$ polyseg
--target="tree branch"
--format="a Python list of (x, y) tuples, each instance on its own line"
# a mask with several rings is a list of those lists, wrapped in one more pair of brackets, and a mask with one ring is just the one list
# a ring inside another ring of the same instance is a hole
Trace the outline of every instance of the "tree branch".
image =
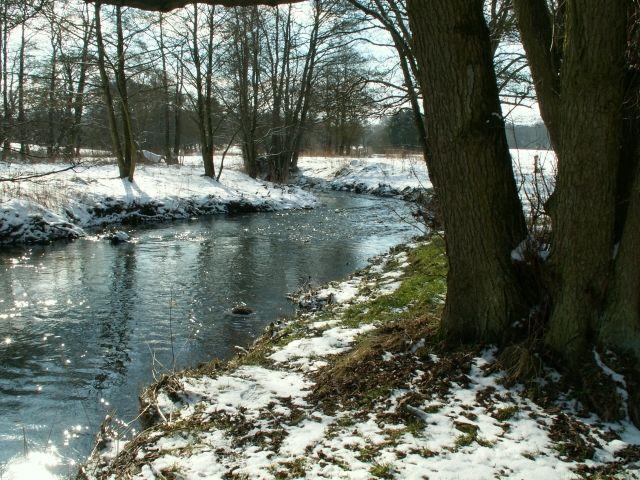
[[(125, 7), (132, 7), (145, 10), (166, 12), (192, 4), (194, 1), (186, 0), (108, 0), (101, 2), (105, 4), (117, 5)], [(275, 6), (282, 4), (298, 3), (305, 0), (202, 0), (198, 2), (204, 4), (219, 5), (229, 7), (247, 6), (260, 5)], [(85, 1), (90, 2), (93, 0), (86, 0)]]

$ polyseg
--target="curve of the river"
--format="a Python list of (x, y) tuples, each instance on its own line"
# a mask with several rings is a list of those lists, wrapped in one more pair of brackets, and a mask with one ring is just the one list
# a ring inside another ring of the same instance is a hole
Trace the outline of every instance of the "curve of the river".
[[(95, 431), (110, 410), (125, 422), (134, 419), (138, 410), (137, 394), (154, 376), (170, 369), (192, 366), (215, 357), (229, 359), (237, 345), (248, 346), (272, 320), (295, 311), (284, 295), (310, 281), (315, 285), (340, 278), (365, 265), (367, 259), (419, 233), (406, 222), (410, 221), (410, 206), (399, 200), (336, 193), (322, 196), (323, 205), (313, 210), (211, 217), (187, 222), (177, 222), (130, 230), (132, 242), (118, 245), (88, 238), (74, 242), (0, 253), (0, 467), (0, 478), (43, 478), (51, 472), (64, 476), (89, 452)], [(240, 302), (256, 310), (249, 317), (235, 316), (229, 310)]]

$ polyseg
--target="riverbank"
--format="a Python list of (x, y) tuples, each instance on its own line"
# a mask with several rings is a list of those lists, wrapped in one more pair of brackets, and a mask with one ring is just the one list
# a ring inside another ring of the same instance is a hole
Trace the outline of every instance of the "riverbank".
[[(250, 178), (242, 172), (242, 160), (239, 154), (227, 156), (220, 182), (202, 176), (201, 159), (196, 156), (184, 157), (182, 165), (144, 164), (138, 166), (134, 184), (116, 177), (116, 168), (109, 159), (86, 159), (75, 168), (53, 175), (0, 184), (0, 245), (43, 243), (55, 240), (71, 240), (85, 235), (89, 231), (113, 225), (146, 223), (191, 218), (220, 213), (272, 211), (299, 208), (312, 208), (318, 202), (309, 190), (354, 192), (414, 201), (433, 191), (424, 160), (418, 156), (402, 158), (375, 156), (363, 158), (337, 157), (300, 157), (299, 170), (293, 180), (296, 185), (279, 185)], [(538, 210), (552, 190), (555, 158), (551, 151), (511, 150), (522, 201), (530, 211), (532, 202)], [(65, 168), (62, 164), (0, 164), (0, 178), (27, 177)], [(214, 164), (219, 165), (221, 159), (217, 156)]]
[(296, 183), (301, 186), (326, 191), (343, 191), (368, 194), (385, 197), (392, 197), (401, 198), (408, 201), (415, 201), (420, 195), (432, 192), (432, 187), (424, 161), (421, 157), (415, 156), (404, 158), (395, 158), (379, 156), (363, 158), (329, 157), (303, 157), (299, 159), (299, 171), (296, 177)]
[[(138, 165), (134, 183), (118, 178), (116, 166), (88, 161), (75, 168), (46, 177), (15, 182), (3, 182), (0, 194), (0, 245), (42, 243), (54, 240), (69, 240), (84, 236), (91, 230), (111, 225), (148, 223), (190, 218), (219, 213), (271, 211), (301, 208), (312, 208), (318, 202), (312, 194), (294, 186), (283, 186), (253, 179), (235, 169), (224, 169), (220, 182), (202, 176), (200, 166), (194, 162), (179, 166), (155, 165)], [(52, 164), (0, 164), (0, 176), (7, 178), (15, 176), (23, 177), (61, 169), (65, 165)]]
[[(323, 191), (344, 191), (356, 193), (364, 193), (378, 196), (399, 198), (409, 201), (417, 201), (424, 195), (429, 195), (434, 191), (424, 159), (419, 155), (411, 155), (404, 157), (388, 157), (379, 155), (360, 158), (342, 157), (301, 157), (298, 164), (299, 170), (295, 180), (298, 185)], [(530, 150), (510, 149), (514, 172), (521, 199), (528, 209), (541, 196), (543, 201), (554, 188), (555, 180), (556, 159), (554, 152), (545, 150)]]
[[(422, 243), (395, 248), (346, 280), (295, 296), (300, 310), (294, 318), (273, 324), (254, 345), (227, 363), (213, 362), (163, 378), (142, 393), (142, 413), (147, 429), (132, 438), (124, 438), (117, 424), (104, 424), (94, 452), (79, 477), (92, 479), (217, 478), (281, 479), (286, 478), (488, 478), (572, 478), (591, 476), (637, 478), (640, 467), (640, 432), (628, 421), (608, 424), (582, 409), (554, 370), (543, 366), (543, 380), (525, 385), (510, 382), (509, 366), (494, 348), (480, 346), (445, 352), (436, 334), (445, 292), (445, 259), (442, 239), (435, 237)], [(615, 380), (624, 388), (624, 378), (607, 369)]]
[[(90, 239), (19, 249), (4, 248), (0, 261), (0, 290), (4, 293), (0, 307), (0, 410), (0, 479), (66, 478), (91, 451), (94, 436), (106, 414), (129, 423), (138, 417), (138, 393), (161, 374), (210, 361), (214, 356), (226, 360), (235, 356), (237, 345), (247, 348), (274, 319), (294, 314), (295, 306), (285, 296), (308, 284), (316, 286), (340, 279), (367, 265), (367, 260), (407, 241), (418, 232), (401, 219), (410, 217), (411, 205), (400, 200), (335, 192), (330, 194), (316, 193), (320, 203), (316, 208), (238, 215), (212, 215), (195, 220), (166, 222), (126, 229), (131, 241), (119, 245)], [(235, 306), (245, 304), (255, 311), (247, 316), (232, 314)], [(15, 472), (31, 470), (44, 463), (49, 473), (22, 475)], [(47, 454), (44, 462), (36, 458), (39, 453)]]

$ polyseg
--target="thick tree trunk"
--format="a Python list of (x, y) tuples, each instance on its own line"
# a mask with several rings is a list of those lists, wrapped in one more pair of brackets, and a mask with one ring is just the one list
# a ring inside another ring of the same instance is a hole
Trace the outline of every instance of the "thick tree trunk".
[(453, 341), (499, 341), (512, 320), (521, 318), (528, 312), (509, 254), (526, 236), (526, 227), (514, 179), (492, 62), (489, 33), (483, 14), (483, 2), (479, 0), (441, 0), (429, 2), (409, 0), (408, 11), (423, 95), (431, 157), (427, 159), (429, 170), (442, 206), (449, 266), (447, 299), (442, 324), (444, 334)]
[(562, 114), (560, 158), (552, 219), (554, 236), (550, 261), (559, 284), (551, 289), (554, 293), (554, 306), (546, 339), (547, 346), (570, 367), (578, 370), (589, 351), (598, 313), (602, 311), (612, 261), (614, 224), (616, 172), (620, 156), (627, 6), (626, 2), (579, 0), (567, 0), (566, 31), (564, 58), (562, 70)]
[[(618, 353), (628, 353), (635, 356), (636, 361), (640, 361), (640, 251), (638, 247), (640, 243), (640, 175), (636, 167), (635, 178), (629, 205), (627, 218), (616, 256), (614, 274), (605, 311), (603, 317), (600, 332), (601, 342)], [(635, 153), (640, 161), (640, 147)]]

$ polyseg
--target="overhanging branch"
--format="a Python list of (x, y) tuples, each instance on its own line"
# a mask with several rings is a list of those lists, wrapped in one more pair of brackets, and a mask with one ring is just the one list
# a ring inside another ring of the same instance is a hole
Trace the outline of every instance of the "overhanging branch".
[[(193, 1), (185, 0), (105, 0), (100, 3), (111, 5), (119, 5), (125, 7), (132, 7), (152, 11), (159, 11), (166, 12), (195, 3)], [(260, 5), (274, 6), (282, 4), (299, 3), (305, 0), (198, 0), (198, 3), (224, 6), (229, 7)], [(94, 0), (86, 0), (88, 3)]]

